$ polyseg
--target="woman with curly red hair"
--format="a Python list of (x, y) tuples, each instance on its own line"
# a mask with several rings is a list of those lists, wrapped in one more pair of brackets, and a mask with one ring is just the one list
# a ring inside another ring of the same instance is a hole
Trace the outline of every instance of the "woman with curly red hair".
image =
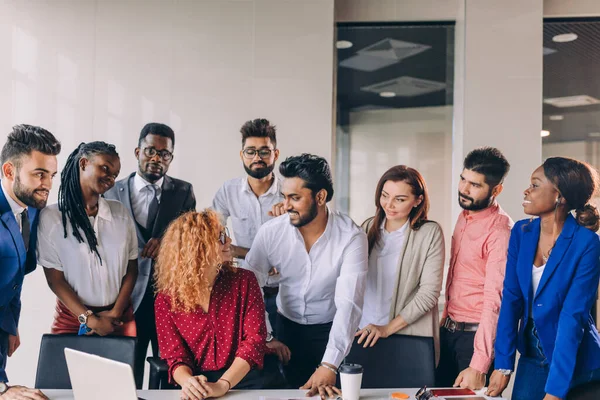
[(155, 286), (158, 293), (155, 304), (157, 331), (161, 357), (169, 364), (169, 380), (182, 386), (182, 399), (203, 399), (209, 397), (220, 397), (236, 386), (241, 389), (262, 388), (264, 384), (262, 369), (266, 343), (265, 309), (260, 289), (253, 272), (236, 268), (232, 262), (231, 241), (216, 212), (208, 210), (201, 212), (189, 212), (181, 216), (170, 225), (163, 237), (155, 271)]

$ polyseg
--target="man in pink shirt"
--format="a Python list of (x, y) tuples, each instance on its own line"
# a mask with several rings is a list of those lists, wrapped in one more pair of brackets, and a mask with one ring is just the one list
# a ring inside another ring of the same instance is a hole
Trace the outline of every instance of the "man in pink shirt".
[(501, 302), (509, 238), (513, 220), (501, 209), (496, 200), (503, 188), (502, 183), (511, 166), (498, 149), (486, 147), (473, 150), (465, 158), (459, 184), (458, 201), (463, 210), (458, 218), (452, 238), (451, 257), (446, 286), (446, 301), (441, 323), (440, 342), (440, 360), (437, 371), (438, 387), (458, 386), (475, 390), (482, 388), (486, 383), (486, 376), (493, 368), (495, 337)]

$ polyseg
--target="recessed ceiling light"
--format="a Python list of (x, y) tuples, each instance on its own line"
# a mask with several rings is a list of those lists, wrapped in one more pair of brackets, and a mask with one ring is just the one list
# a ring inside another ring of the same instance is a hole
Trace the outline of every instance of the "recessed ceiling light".
[(340, 40), (336, 42), (336, 48), (339, 49), (347, 49), (352, 47), (353, 45), (353, 43), (349, 41), (345, 40)]
[(386, 98), (391, 98), (396, 96), (396, 93), (394, 92), (384, 91), (379, 93), (380, 96)]
[(549, 118), (550, 120), (555, 121), (559, 121), (564, 119), (564, 116), (562, 115), (551, 115)]
[(600, 132), (592, 132), (588, 134), (589, 137), (593, 137), (595, 138), (600, 137)]
[(541, 137), (548, 137), (550, 135), (550, 131), (546, 130), (542, 130), (541, 133)]
[(576, 40), (578, 37), (578, 35), (574, 33), (564, 33), (566, 34), (561, 34), (554, 36), (552, 40), (555, 42), (561, 43), (570, 42)]

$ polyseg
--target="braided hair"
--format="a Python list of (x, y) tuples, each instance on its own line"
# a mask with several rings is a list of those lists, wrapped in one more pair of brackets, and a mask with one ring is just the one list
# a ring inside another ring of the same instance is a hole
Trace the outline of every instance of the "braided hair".
[(84, 239), (81, 232), (84, 234), (91, 251), (97, 253), (101, 263), (103, 263), (97, 248), (98, 241), (92, 226), (86, 212), (85, 206), (80, 183), (80, 171), (79, 162), (82, 157), (88, 158), (94, 155), (107, 155), (119, 157), (114, 145), (99, 141), (82, 143), (69, 155), (64, 168), (61, 174), (61, 183), (58, 196), (58, 207), (61, 213), (64, 232), (64, 238), (67, 238), (67, 218), (69, 219), (73, 232), (73, 234), (79, 243), (83, 243)]

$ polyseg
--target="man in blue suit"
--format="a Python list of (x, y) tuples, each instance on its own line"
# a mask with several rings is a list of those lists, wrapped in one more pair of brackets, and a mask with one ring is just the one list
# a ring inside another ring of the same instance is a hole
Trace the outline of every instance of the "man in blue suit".
[(36, 241), (39, 210), (46, 206), (53, 179), (57, 172), (57, 155), (60, 151), (61, 145), (51, 133), (39, 127), (27, 125), (16, 125), (8, 136), (0, 154), (0, 160), (2, 177), (0, 181), (0, 395), (2, 399), (47, 399), (40, 391), (20, 386), (7, 386), (8, 379), (5, 370), (7, 357), (11, 357), (20, 344), (18, 325), (21, 308), (20, 298), (24, 275), (33, 271), (36, 267)]

